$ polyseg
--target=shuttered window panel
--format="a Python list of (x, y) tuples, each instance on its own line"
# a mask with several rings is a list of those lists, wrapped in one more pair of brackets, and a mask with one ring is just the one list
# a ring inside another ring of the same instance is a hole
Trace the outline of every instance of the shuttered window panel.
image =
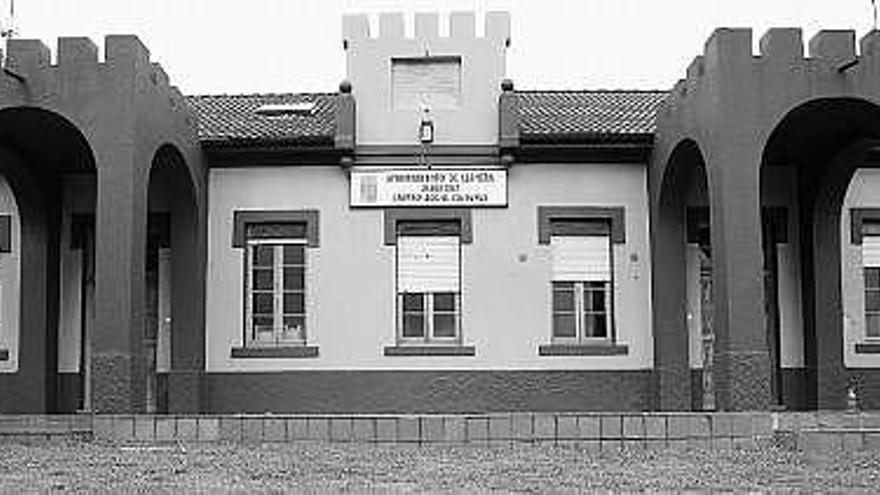
[(459, 237), (445, 236), (402, 236), (398, 238), (397, 251), (397, 276), (398, 292), (412, 292), (416, 293), (433, 292), (459, 292), (460, 242)]
[(552, 274), (553, 281), (611, 281), (611, 275), (610, 236), (551, 236)]
[(880, 236), (865, 236), (862, 240), (862, 263), (864, 267), (880, 267)]

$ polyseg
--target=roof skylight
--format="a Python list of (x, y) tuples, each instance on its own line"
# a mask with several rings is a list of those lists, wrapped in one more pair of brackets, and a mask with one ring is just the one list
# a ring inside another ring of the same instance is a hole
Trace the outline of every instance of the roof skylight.
[(258, 115), (272, 117), (297, 116), (309, 116), (314, 115), (316, 106), (315, 102), (311, 101), (275, 104), (265, 104), (258, 107), (254, 112)]

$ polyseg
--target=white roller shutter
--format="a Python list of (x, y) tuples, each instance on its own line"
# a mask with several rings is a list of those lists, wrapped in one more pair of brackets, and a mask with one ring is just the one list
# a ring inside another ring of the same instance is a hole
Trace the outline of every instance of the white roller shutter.
[(447, 236), (402, 236), (398, 238), (397, 251), (398, 258), (397, 262), (398, 292), (459, 292), (459, 266), (460, 260), (459, 237)]
[(552, 277), (554, 281), (611, 281), (610, 236), (552, 236), (551, 240), (552, 260)]
[(880, 236), (863, 236), (862, 241), (862, 263), (864, 267), (880, 267)]

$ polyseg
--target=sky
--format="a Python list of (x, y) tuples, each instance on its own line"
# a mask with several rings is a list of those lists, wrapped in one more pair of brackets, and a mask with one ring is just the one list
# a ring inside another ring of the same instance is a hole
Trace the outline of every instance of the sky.
[[(346, 13), (369, 13), (375, 29), (378, 12), (403, 12), (411, 34), (414, 12), (438, 12), (444, 23), (450, 11), (475, 11), (478, 16), (478, 34), (482, 30), (481, 14), (499, 9), (511, 13), (511, 46), (508, 51), (507, 74), (519, 89), (668, 89), (681, 77), (692, 58), (701, 53), (706, 40), (716, 27), (752, 27), (755, 50), (760, 37), (768, 27), (801, 27), (805, 42), (820, 29), (854, 29), (858, 39), (873, 27), (871, 0), (565, 0), (69, 0), (14, 0), (16, 38), (40, 38), (54, 51), (58, 36), (89, 36), (101, 48), (106, 34), (136, 34), (184, 94), (332, 92), (345, 77), (345, 56), (341, 40), (341, 16)], [(1, 0), (3, 25), (9, 26), (9, 0)]]

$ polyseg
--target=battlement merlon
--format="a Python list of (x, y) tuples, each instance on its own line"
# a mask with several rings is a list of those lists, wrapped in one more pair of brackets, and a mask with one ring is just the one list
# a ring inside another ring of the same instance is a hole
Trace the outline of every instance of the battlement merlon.
[[(872, 31), (863, 36), (859, 42), (857, 50), (854, 30), (823, 30), (816, 33), (807, 44), (807, 54), (805, 55), (801, 28), (771, 28), (760, 38), (758, 54), (752, 52), (752, 30), (748, 28), (717, 28), (706, 41), (702, 55), (695, 58), (693, 63), (686, 70), (686, 87), (692, 90), (698, 87), (705, 74), (716, 74), (720, 71), (739, 72), (751, 65), (761, 63), (767, 70), (775, 66), (787, 72), (793, 65), (810, 63), (825, 67), (827, 71), (843, 72), (858, 65), (859, 60), (880, 58), (880, 31)], [(679, 97), (685, 97), (686, 91), (675, 91)], [(858, 68), (853, 74), (866, 69)]]
[(105, 61), (99, 64), (98, 47), (89, 37), (58, 37), (57, 62), (51, 65), (51, 51), (40, 39), (7, 39), (7, 56), (5, 69), (26, 85), (35, 84), (43, 78), (48, 77), (50, 71), (56, 69), (61, 73), (79, 73), (83, 71), (94, 70), (100, 65), (129, 74), (146, 74), (158, 89), (170, 91), (176, 103), (183, 105), (183, 96), (170, 85), (169, 78), (162, 67), (157, 63), (150, 61), (150, 53), (137, 36), (131, 35), (107, 35), (104, 43)]
[[(38, 73), (50, 68), (57, 68), (64, 71), (94, 68), (98, 63), (98, 47), (91, 39), (84, 37), (58, 37), (57, 64), (50, 65), (51, 51), (41, 40), (14, 38), (6, 41), (6, 51), (7, 55), (5, 69), (27, 80), (29, 75), (34, 78), (38, 77)], [(137, 36), (131, 35), (108, 35), (104, 42), (104, 65), (109, 67), (149, 74), (152, 81), (161, 87), (168, 87), (168, 77), (159, 64), (150, 61), (150, 53)]]
[[(403, 13), (380, 13), (379, 18), (379, 31), (374, 37), (369, 26), (369, 19), (367, 14), (348, 14), (343, 16), (342, 23), (343, 39), (346, 45), (366, 40), (380, 40), (384, 39), (395, 40), (405, 38), (404, 19)], [(439, 32), (439, 16), (435, 13), (415, 13), (414, 37), (409, 39), (423, 40), (444, 39), (472, 39), (476, 37), (476, 30), (475, 15), (471, 12), (452, 12), (449, 17), (449, 37), (440, 37)], [(493, 42), (501, 43), (507, 46), (510, 40), (510, 13), (493, 11), (485, 14), (485, 33), (484, 38)]]
[(797, 61), (803, 58), (804, 48), (801, 29), (797, 28), (771, 28), (766, 31), (759, 41), (759, 52), (762, 57), (773, 62), (785, 63), (789, 63)]

